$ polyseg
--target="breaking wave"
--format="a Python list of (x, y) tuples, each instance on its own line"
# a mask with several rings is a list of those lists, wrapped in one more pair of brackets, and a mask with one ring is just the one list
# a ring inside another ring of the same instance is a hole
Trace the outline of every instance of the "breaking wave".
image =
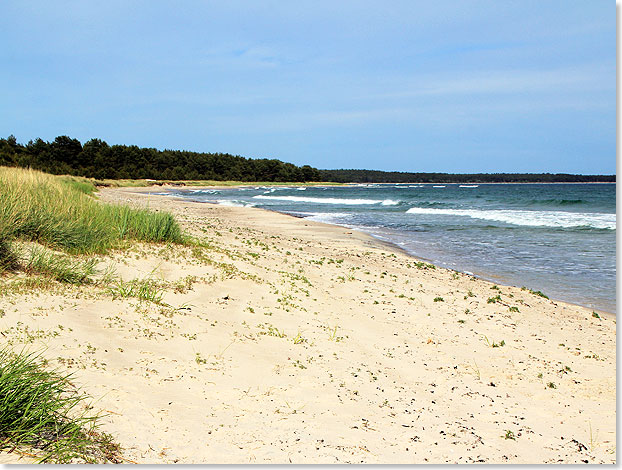
[(433, 215), (447, 215), (462, 216), (523, 226), (538, 226), (564, 228), (576, 228), (581, 227), (616, 230), (616, 215), (607, 213), (580, 213), (557, 211), (497, 210), (451, 209), (421, 208), (415, 207), (405, 211), (410, 214)]
[(399, 205), (400, 201), (388, 199), (383, 200), (363, 199), (324, 198), (289, 196), (275, 196), (257, 195), (252, 198), (257, 199), (297, 202), (322, 204), (345, 205), (372, 205), (379, 204), (385, 206)]
[(256, 205), (251, 203), (237, 200), (218, 200), (217, 202), (219, 205), (235, 207), (253, 207)]

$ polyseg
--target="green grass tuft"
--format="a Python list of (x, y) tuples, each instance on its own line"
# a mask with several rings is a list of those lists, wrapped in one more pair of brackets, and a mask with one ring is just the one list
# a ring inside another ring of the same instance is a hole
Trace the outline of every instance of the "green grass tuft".
[(86, 260), (76, 259), (49, 251), (39, 246), (35, 246), (30, 250), (30, 254), (23, 266), (25, 272), (31, 274), (40, 274), (48, 276), (57, 281), (74, 284), (87, 284), (93, 282), (92, 276), (97, 272), (96, 270), (97, 258), (90, 258)]
[(96, 186), (92, 181), (82, 177), (66, 176), (60, 176), (60, 180), (67, 185), (78, 191), (88, 195), (93, 195), (97, 190)]
[(14, 237), (39, 242), (74, 253), (84, 253), (103, 252), (113, 247), (122, 238), (149, 241), (170, 241), (175, 242), (181, 240), (181, 231), (170, 214), (152, 212), (121, 206), (100, 204), (76, 187), (76, 182), (34, 171), (0, 168), (0, 185), (4, 189), (0, 194), (0, 233), (6, 238)]
[(99, 203), (92, 197), (95, 187), (89, 180), (71, 177), (59, 177), (32, 170), (0, 167), (0, 269), (7, 269), (14, 261), (10, 241), (15, 239), (34, 242), (73, 254), (86, 254), (103, 253), (120, 246), (122, 240), (135, 240), (149, 242), (161, 242), (184, 243), (186, 238), (172, 215), (168, 213), (136, 209), (125, 206)]
[(15, 354), (3, 348), (0, 352), (0, 450), (28, 447), (33, 450), (41, 462), (58, 463), (97, 463), (112, 462), (119, 463), (119, 446), (113, 443), (111, 437), (96, 431), (98, 416), (88, 415), (85, 409), (85, 401), (88, 397), (79, 393), (69, 381), (70, 376), (45, 369), (39, 356), (29, 353)]
[(549, 299), (549, 297), (542, 292), (540, 291), (536, 291), (534, 290), (523, 286), (521, 289), (522, 290), (528, 290), (531, 294), (542, 297), (542, 298)]
[(136, 298), (142, 301), (149, 301), (158, 304), (162, 303), (164, 291), (155, 280), (148, 278), (144, 279), (136, 279), (129, 281), (118, 280), (109, 288), (109, 292), (112, 294), (114, 299), (119, 298)]

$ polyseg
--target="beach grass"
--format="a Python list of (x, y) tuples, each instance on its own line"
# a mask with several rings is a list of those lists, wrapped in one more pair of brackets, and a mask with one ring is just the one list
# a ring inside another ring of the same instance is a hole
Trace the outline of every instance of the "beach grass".
[(65, 176), (60, 176), (59, 179), (64, 183), (69, 186), (78, 191), (89, 195), (93, 195), (97, 190), (96, 185), (94, 185), (92, 181), (88, 179), (83, 177)]
[(95, 190), (93, 183), (84, 178), (55, 176), (28, 169), (0, 167), (0, 267), (9, 267), (14, 261), (10, 245), (11, 240), (33, 241), (54, 249), (61, 250), (71, 254), (85, 254), (104, 253), (119, 246), (123, 240), (183, 243), (185, 239), (180, 227), (170, 213), (131, 208), (126, 206), (100, 204), (92, 195)]
[(4, 238), (0, 234), (0, 274), (5, 271), (13, 269), (16, 267), (18, 262), (17, 257), (11, 247), (9, 240)]
[(5, 348), (0, 350), (0, 450), (17, 450), (22, 454), (21, 449), (28, 448), (27, 454), (36, 457), (39, 462), (58, 463), (89, 463), (120, 462), (118, 457), (119, 449), (110, 436), (96, 431), (98, 416), (88, 414), (87, 396), (80, 393), (70, 382), (70, 375), (47, 369), (38, 354), (24, 352), (17, 354)]
[(97, 262), (96, 258), (81, 259), (56, 253), (46, 249), (38, 245), (34, 245), (31, 249), (22, 266), (24, 271), (29, 274), (37, 274), (44, 275), (60, 282), (75, 284), (87, 284), (93, 282), (93, 277), (97, 272), (96, 268)]
[[(190, 241), (171, 214), (98, 202), (94, 196), (97, 187), (87, 178), (49, 175), (35, 170), (0, 167), (0, 272), (19, 269), (28, 275), (41, 275), (59, 282), (79, 285), (96, 283), (98, 259), (92, 256), (127, 246), (127, 241), (186, 243)], [(69, 375), (47, 370), (40, 356), (27, 353), (15, 353), (5, 346), (0, 351), (0, 451), (9, 450), (32, 456), (42, 462), (61, 463), (83, 462), (88, 463), (119, 462), (119, 449), (109, 436), (96, 431), (98, 415), (88, 415), (84, 396), (71, 384)], [(136, 296), (152, 294), (153, 289), (138, 289)]]

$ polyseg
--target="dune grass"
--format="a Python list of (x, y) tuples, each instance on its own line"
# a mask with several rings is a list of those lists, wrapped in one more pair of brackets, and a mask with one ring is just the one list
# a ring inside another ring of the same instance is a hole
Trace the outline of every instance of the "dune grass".
[[(0, 167), (0, 272), (19, 269), (28, 274), (42, 275), (60, 282), (75, 284), (94, 283), (97, 260), (92, 255), (105, 253), (112, 249), (121, 248), (129, 241), (185, 243), (189, 241), (171, 214), (100, 203), (93, 196), (96, 188), (88, 179), (65, 176), (55, 176), (32, 170)], [(0, 451), (19, 451), (33, 455), (43, 462), (61, 463), (80, 462), (93, 463), (120, 462), (119, 450), (108, 435), (96, 431), (98, 416), (88, 415), (84, 396), (69, 382), (70, 376), (47, 370), (39, 356), (25, 353), (15, 354), (7, 348), (0, 348)]]
[(17, 257), (14, 252), (11, 248), (9, 240), (4, 238), (0, 234), (0, 273), (17, 267), (18, 263)]
[(52, 252), (35, 244), (30, 250), (28, 255), (25, 259), (22, 267), (25, 272), (29, 274), (37, 274), (44, 275), (60, 282), (74, 284), (87, 284), (92, 282), (93, 276), (96, 272), (97, 258), (89, 258), (84, 260)]
[(109, 462), (120, 463), (118, 447), (109, 435), (97, 432), (97, 416), (88, 414), (85, 400), (89, 397), (80, 393), (69, 381), (70, 376), (46, 369), (38, 355), (30, 353), (16, 354), (5, 348), (0, 351), (0, 451), (12, 450), (28, 448), (28, 455), (34, 455), (40, 462), (59, 463), (102, 463)]
[(104, 253), (113, 248), (118, 247), (123, 240), (182, 243), (185, 238), (179, 226), (171, 214), (108, 204), (98, 203), (91, 195), (95, 190), (94, 185), (86, 179), (53, 176), (34, 170), (0, 167), (0, 268), (10, 266), (13, 261), (10, 246), (11, 240), (33, 241), (72, 254), (85, 254)]
[(93, 195), (97, 189), (91, 180), (81, 177), (68, 176), (60, 176), (59, 179), (67, 185), (78, 191), (89, 195)]

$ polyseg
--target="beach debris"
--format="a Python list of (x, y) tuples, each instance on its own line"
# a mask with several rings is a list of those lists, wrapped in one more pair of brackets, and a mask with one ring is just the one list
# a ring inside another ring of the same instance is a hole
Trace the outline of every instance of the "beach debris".
[(581, 452), (585, 450), (586, 451), (587, 451), (587, 447), (586, 446), (575, 439), (572, 439), (570, 442), (573, 444), (577, 445), (578, 451)]

